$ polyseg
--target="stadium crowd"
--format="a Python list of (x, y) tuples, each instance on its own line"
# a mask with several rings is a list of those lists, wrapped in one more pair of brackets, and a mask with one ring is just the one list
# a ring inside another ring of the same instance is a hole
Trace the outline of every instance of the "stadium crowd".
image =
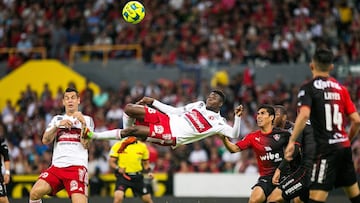
[[(10, 71), (29, 58), (38, 56), (27, 53), (31, 47), (47, 47), (49, 58), (56, 58), (64, 61), (68, 60), (69, 47), (73, 45), (136, 44), (141, 44), (143, 48), (143, 61), (156, 67), (174, 66), (180, 63), (195, 64), (204, 67), (220, 64), (245, 63), (252, 61), (258, 64), (302, 62), (307, 61), (316, 47), (325, 45), (333, 50), (336, 56), (336, 60), (343, 63), (354, 62), (359, 62), (360, 52), (360, 0), (344, 0), (333, 1), (315, 0), (245, 0), (241, 1), (231, 0), (160, 0), (156, 1), (146, 0), (142, 1), (146, 9), (146, 17), (140, 24), (134, 25), (127, 23), (122, 19), (121, 10), (126, 1), (100, 0), (67, 0), (47, 1), (15, 0), (15, 1), (0, 1), (0, 47), (16, 47), (23, 51), (19, 54), (8, 57), (8, 67)], [(125, 57), (133, 55), (130, 51), (113, 51), (109, 57)], [(98, 57), (98, 53), (90, 54), (89, 57)], [(6, 59), (6, 55), (1, 58)]]

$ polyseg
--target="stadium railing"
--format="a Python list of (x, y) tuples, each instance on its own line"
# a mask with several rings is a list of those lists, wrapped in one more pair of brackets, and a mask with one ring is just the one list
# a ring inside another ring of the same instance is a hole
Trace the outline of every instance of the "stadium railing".
[(6, 47), (4, 48), (0, 48), (0, 54), (6, 54), (11, 55), (17, 53), (26, 52), (30, 54), (35, 53), (39, 54), (41, 57), (41, 59), (46, 59), (47, 57), (47, 51), (45, 47), (36, 47), (29, 49), (28, 48), (25, 52), (24, 49), (19, 49), (15, 47)]
[(103, 64), (107, 64), (109, 57), (109, 53), (113, 51), (135, 51), (135, 56), (138, 60), (142, 58), (142, 48), (140, 44), (127, 44), (125, 45), (88, 45), (82, 46), (74, 45), (70, 47), (69, 56), (69, 66), (71, 66), (72, 67), (76, 59), (76, 53), (81, 52), (102, 52), (102, 56)]

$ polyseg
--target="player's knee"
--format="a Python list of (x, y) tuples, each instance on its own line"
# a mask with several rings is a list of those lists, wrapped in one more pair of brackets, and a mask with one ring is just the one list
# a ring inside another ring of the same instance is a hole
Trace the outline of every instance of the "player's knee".
[(278, 203), (283, 201), (282, 198), (281, 198), (278, 196), (274, 196), (270, 195), (267, 199), (267, 203)]
[(147, 195), (143, 195), (142, 198), (143, 202), (146, 203), (153, 203), (152, 198), (151, 200), (151, 195), (149, 194), (145, 194)]
[(40, 189), (42, 188), (34, 187), (33, 187), (30, 192), (29, 195), (31, 200), (37, 200), (42, 198), (45, 194), (43, 194), (43, 190)]
[(252, 196), (251, 198), (250, 196), (249, 203), (253, 203), (266, 202), (266, 197), (262, 196)]
[(114, 203), (122, 203), (124, 198), (124, 193), (121, 191), (115, 191), (114, 196)]

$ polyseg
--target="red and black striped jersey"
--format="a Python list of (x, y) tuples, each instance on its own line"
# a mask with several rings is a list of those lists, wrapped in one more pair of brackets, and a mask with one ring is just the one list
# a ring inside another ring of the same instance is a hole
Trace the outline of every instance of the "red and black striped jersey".
[(356, 112), (356, 108), (350, 97), (349, 93), (346, 88), (340, 84), (337, 80), (331, 77), (317, 77), (302, 85), (298, 94), (298, 107), (308, 106), (311, 110), (310, 118), (311, 124), (313, 128), (315, 140), (317, 144), (317, 151), (321, 153), (324, 152), (328, 152), (335, 149), (340, 148), (350, 147), (350, 142), (347, 134), (345, 130), (347, 116), (352, 113)]

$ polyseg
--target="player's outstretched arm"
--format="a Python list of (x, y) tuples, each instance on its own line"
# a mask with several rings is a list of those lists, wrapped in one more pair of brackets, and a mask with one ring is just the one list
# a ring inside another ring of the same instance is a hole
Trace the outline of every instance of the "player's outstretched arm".
[(221, 138), (223, 142), (225, 147), (226, 147), (229, 152), (233, 153), (240, 152), (241, 150), (236, 144), (232, 143), (228, 137), (221, 135), (219, 135)]

